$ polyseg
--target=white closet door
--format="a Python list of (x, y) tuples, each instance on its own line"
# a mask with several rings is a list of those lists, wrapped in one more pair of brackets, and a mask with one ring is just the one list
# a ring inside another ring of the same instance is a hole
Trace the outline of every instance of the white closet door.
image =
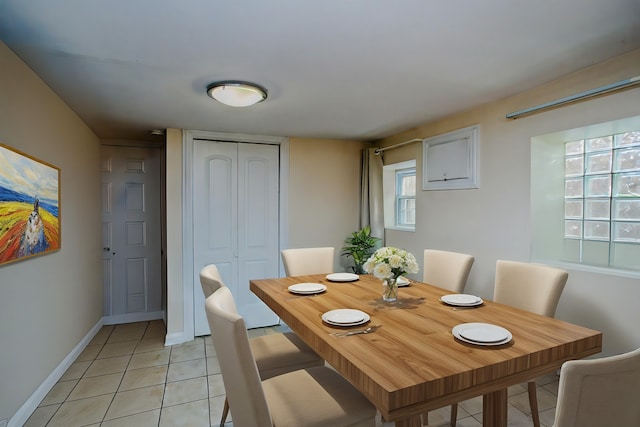
[(232, 292), (239, 310), (249, 328), (278, 324), (278, 317), (249, 290), (249, 280), (256, 278), (278, 277), (278, 193), (279, 147), (265, 144), (244, 144), (197, 140), (194, 143), (193, 173), (194, 191), (193, 197), (194, 273), (194, 335), (208, 335), (209, 330), (204, 307), (204, 301), (198, 274), (205, 265), (212, 263), (216, 264), (225, 282)]

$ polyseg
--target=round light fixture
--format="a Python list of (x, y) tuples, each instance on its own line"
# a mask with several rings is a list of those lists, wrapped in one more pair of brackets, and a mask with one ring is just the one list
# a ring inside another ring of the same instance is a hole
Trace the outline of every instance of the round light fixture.
[(212, 83), (207, 86), (207, 94), (212, 98), (226, 105), (234, 107), (245, 107), (253, 105), (266, 99), (267, 97), (267, 90), (255, 84), (241, 81), (223, 81)]

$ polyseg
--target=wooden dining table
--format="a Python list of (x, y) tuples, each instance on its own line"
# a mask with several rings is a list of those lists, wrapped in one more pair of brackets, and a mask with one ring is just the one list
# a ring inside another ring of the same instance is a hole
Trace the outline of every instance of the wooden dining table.
[[(334, 282), (327, 280), (325, 275), (250, 280), (250, 289), (313, 349), (372, 402), (386, 421), (395, 421), (397, 427), (422, 426), (420, 414), (478, 396), (483, 396), (483, 425), (493, 427), (507, 427), (507, 388), (559, 369), (563, 362), (596, 354), (602, 350), (602, 332), (486, 300), (475, 308), (456, 308), (440, 302), (440, 298), (451, 291), (411, 280), (409, 286), (399, 288), (399, 300), (393, 304), (382, 301), (382, 285), (380, 280), (370, 275), (360, 275), (358, 280), (350, 282)], [(501, 345), (478, 345), (468, 343), (454, 337), (451, 331), (455, 326), (474, 322), (486, 323), (506, 328), (512, 335), (511, 341)], [(322, 320), (322, 314), (335, 309), (356, 309), (367, 313), (371, 319), (365, 324), (351, 327), (332, 326)], [(319, 294), (301, 295), (289, 292), (288, 287), (300, 283), (322, 283), (327, 290)], [(339, 337), (334, 333), (371, 327), (371, 333)]]

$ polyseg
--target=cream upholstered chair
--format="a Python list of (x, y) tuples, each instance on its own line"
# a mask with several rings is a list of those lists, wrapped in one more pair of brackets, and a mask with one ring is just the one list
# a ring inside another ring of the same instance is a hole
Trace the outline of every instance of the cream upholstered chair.
[(591, 427), (614, 426), (640, 426), (640, 349), (623, 354), (598, 359), (569, 361), (564, 363), (561, 369), (555, 418), (554, 427)]
[(494, 302), (508, 305), (550, 317), (554, 316), (561, 295), (568, 278), (568, 273), (564, 270), (540, 264), (502, 260), (498, 260), (496, 264), (496, 274), (494, 292)]
[(457, 293), (463, 292), (466, 282), (474, 261), (474, 257), (470, 255), (461, 253), (429, 249), (425, 249), (423, 260), (423, 282), (427, 283), (431, 285), (447, 289)]
[[(496, 264), (496, 272), (494, 292), (494, 302), (508, 305), (549, 317), (554, 316), (561, 295), (568, 278), (568, 273), (561, 269), (539, 264), (502, 260), (498, 260)], [(540, 427), (535, 381), (528, 381), (528, 388), (529, 400), (534, 426)]]
[[(553, 318), (562, 292), (568, 278), (568, 273), (563, 270), (539, 264), (502, 260), (498, 260), (496, 264), (496, 273), (494, 289), (494, 302), (511, 306)], [(540, 427), (537, 400), (536, 386), (535, 381), (528, 381), (528, 393), (534, 427)], [(457, 414), (457, 403), (452, 406), (450, 425), (455, 427)]]
[(316, 248), (307, 248), (287, 249), (281, 250), (281, 255), (286, 275), (289, 276), (295, 276), (332, 273), (334, 270), (334, 258), (335, 248), (331, 247), (318, 247)]
[(330, 426), (334, 427), (347, 426), (374, 427), (376, 411), (374, 406), (356, 389), (336, 372), (328, 367), (320, 366), (295, 371), (280, 375), (261, 381), (257, 366), (254, 360), (243, 318), (238, 315), (232, 295), (228, 288), (222, 287), (205, 300), (205, 307), (232, 414), (234, 427), (299, 426)]
[[(252, 352), (261, 378), (265, 379), (291, 371), (310, 367), (323, 365), (324, 361), (294, 333), (289, 332), (254, 337), (249, 340)], [(215, 264), (211, 264), (204, 267), (199, 273), (201, 285), (205, 298), (209, 297), (218, 289), (226, 287)], [(221, 421), (221, 426), (225, 423), (229, 410), (228, 400), (225, 400)]]
[[(474, 257), (470, 255), (461, 253), (439, 250), (429, 249), (425, 249), (423, 256), (423, 282), (458, 293), (463, 292), (471, 269), (474, 262)], [(451, 425), (455, 427), (457, 415), (457, 403), (451, 406)], [(428, 411), (422, 414), (424, 424), (428, 424)]]
[(205, 299), (222, 286), (226, 286), (223, 281), (216, 265), (214, 264), (209, 264), (202, 268), (199, 274), (200, 281), (203, 292)]

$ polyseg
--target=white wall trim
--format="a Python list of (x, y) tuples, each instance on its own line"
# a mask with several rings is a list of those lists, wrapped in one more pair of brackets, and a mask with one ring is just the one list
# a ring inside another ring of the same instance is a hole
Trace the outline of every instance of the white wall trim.
[(194, 325), (193, 247), (193, 232), (191, 220), (193, 216), (192, 210), (193, 196), (192, 168), (193, 164), (193, 145), (194, 139), (203, 139), (243, 143), (261, 143), (276, 144), (280, 146), (280, 225), (279, 248), (285, 247), (288, 237), (288, 196), (289, 156), (289, 138), (259, 135), (222, 133), (216, 132), (185, 130), (183, 134), (183, 224), (182, 230), (183, 236), (183, 302), (184, 306), (183, 315), (183, 331), (174, 333), (167, 337), (164, 345), (172, 345), (193, 340), (195, 336)]
[[(184, 336), (184, 333), (180, 332), (175, 332), (177, 333), (167, 334), (165, 337), (165, 347), (179, 344), (183, 343), (187, 341)], [(189, 339), (192, 340), (193, 338)]]
[(64, 374), (100, 330), (104, 324), (104, 318), (101, 318), (96, 324), (62, 361), (49, 375), (33, 393), (14, 415), (9, 421), (7, 427), (19, 427), (23, 426), (49, 392)]
[(165, 315), (164, 311), (157, 311), (153, 312), (128, 313), (103, 317), (103, 325), (113, 325), (118, 324), (139, 322), (157, 320), (164, 319)]

